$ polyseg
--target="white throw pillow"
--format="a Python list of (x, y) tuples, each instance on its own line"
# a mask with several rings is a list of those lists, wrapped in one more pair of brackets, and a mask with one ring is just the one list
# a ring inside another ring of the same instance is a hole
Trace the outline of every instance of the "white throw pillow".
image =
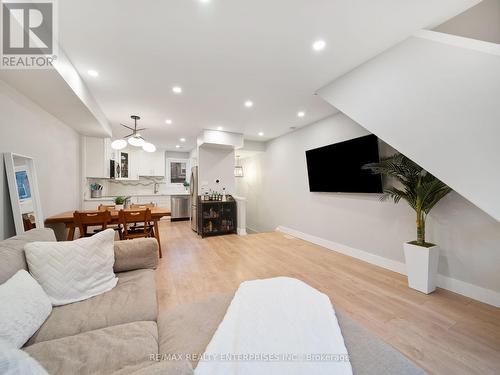
[(111, 228), (89, 237), (67, 242), (34, 242), (26, 244), (24, 249), (30, 272), (43, 288), (54, 306), (67, 304), (87, 299), (110, 290), (115, 287), (117, 280), (113, 271), (114, 259), (114, 243), (115, 231)]
[(16, 274), (0, 286), (0, 341), (2, 340), (16, 348), (22, 347), (28, 340), (41, 326), (52, 311), (52, 306), (48, 297), (44, 291), (34, 278), (26, 270), (19, 270)]
[(29, 354), (23, 351), (13, 347), (0, 339), (0, 374), (5, 375), (49, 375), (46, 371), (36, 360), (29, 356)]

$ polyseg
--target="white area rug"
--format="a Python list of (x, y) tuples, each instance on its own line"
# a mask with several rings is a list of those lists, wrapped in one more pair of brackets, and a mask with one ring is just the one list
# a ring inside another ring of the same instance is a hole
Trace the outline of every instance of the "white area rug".
[(291, 278), (279, 277), (270, 279), (250, 281), (242, 283), (236, 293), (223, 320), (215, 333), (195, 371), (196, 375), (230, 375), (281, 374), (285, 375), (312, 374), (353, 374), (335, 312), (328, 297), (301, 281)]

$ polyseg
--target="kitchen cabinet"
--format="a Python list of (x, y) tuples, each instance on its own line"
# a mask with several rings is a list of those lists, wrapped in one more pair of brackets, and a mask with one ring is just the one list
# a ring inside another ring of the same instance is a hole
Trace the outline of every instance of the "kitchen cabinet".
[(130, 147), (116, 152), (115, 161), (118, 163), (120, 172), (116, 174), (116, 180), (139, 180), (139, 161), (140, 155), (144, 151)]
[(112, 157), (113, 150), (111, 148), (111, 142), (109, 138), (83, 137), (82, 141), (83, 145), (82, 146), (85, 171), (85, 177), (90, 178), (110, 178), (110, 161)]
[(138, 172), (139, 176), (156, 177), (165, 177), (165, 151), (157, 151), (152, 153), (144, 152), (140, 153), (139, 158), (139, 170)]

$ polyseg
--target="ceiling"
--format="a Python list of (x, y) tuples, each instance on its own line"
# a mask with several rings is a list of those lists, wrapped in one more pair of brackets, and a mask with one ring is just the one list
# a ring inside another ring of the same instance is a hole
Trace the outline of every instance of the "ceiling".
[[(127, 0), (64, 0), (59, 3), (60, 44), (80, 74), (111, 124), (115, 138), (129, 133), (119, 126), (120, 122), (131, 124), (130, 114), (139, 114), (142, 118), (140, 125), (148, 128), (142, 135), (162, 149), (174, 150), (178, 143), (185, 152), (194, 147), (196, 137), (202, 129), (215, 129), (219, 126), (228, 131), (243, 133), (246, 139), (268, 140), (290, 131), (290, 127), (301, 127), (335, 113), (335, 109), (314, 94), (317, 89), (421, 29), (434, 27), (477, 3), (477, 0), (234, 0), (212, 0), (206, 3), (196, 0), (133, 1)], [(312, 51), (311, 44), (319, 38), (327, 42), (326, 48), (322, 52)], [(172, 86), (182, 86), (183, 92), (179, 96), (172, 92)], [(90, 77), (88, 69), (98, 70), (100, 77)], [(251, 109), (243, 106), (246, 100), (254, 101)], [(307, 114), (302, 118), (296, 117), (299, 110)], [(169, 125), (165, 123), (166, 118), (174, 122)], [(187, 139), (185, 143), (178, 141), (182, 137)]]

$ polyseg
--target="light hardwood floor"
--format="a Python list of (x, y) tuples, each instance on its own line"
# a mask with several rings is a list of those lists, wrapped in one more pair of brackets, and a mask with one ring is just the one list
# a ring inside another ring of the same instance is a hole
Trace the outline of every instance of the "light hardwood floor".
[(158, 289), (160, 308), (166, 308), (182, 303), (198, 299), (215, 292), (234, 292), (242, 281), (279, 276), (295, 277), (322, 291), (330, 297), (335, 308), (346, 313), (353, 319), (405, 355), (431, 374), (500, 374), (500, 309), (473, 300), (442, 289), (430, 295), (425, 295), (407, 288), (406, 277), (304, 241), (277, 232), (256, 234), (240, 237), (235, 235), (202, 239), (193, 233), (188, 222), (160, 222), (163, 254), (158, 273)]

